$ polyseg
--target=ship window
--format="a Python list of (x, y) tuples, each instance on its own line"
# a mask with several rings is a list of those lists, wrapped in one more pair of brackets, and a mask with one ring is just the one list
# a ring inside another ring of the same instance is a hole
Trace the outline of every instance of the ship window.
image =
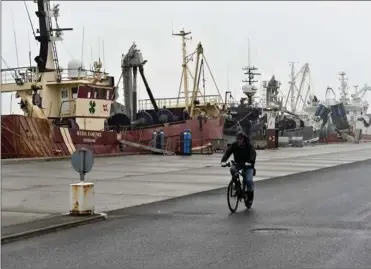
[(98, 98), (99, 93), (99, 89), (97, 88), (93, 89), (94, 91), (94, 99)]
[(99, 95), (98, 99), (105, 99), (106, 91), (106, 89), (102, 88), (100, 89), (99, 90)]
[(90, 99), (92, 95), (92, 88), (91, 88), (87, 86), (79, 86), (78, 91), (78, 95), (77, 93), (78, 98), (86, 98)]
[(61, 98), (66, 99), (64, 98), (68, 98), (68, 93), (66, 89), (62, 89), (61, 94)]
[(78, 88), (77, 87), (73, 87), (72, 90), (72, 98), (76, 99), (77, 97)]
[(110, 90), (107, 90), (106, 93), (106, 99), (109, 100), (110, 100)]

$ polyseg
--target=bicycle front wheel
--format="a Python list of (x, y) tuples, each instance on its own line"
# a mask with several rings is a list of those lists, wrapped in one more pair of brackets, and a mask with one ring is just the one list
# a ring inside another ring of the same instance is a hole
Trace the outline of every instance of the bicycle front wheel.
[(238, 188), (236, 181), (232, 179), (229, 184), (228, 186), (227, 193), (227, 198), (228, 206), (231, 212), (233, 213), (237, 210), (239, 201), (238, 192), (239, 191)]

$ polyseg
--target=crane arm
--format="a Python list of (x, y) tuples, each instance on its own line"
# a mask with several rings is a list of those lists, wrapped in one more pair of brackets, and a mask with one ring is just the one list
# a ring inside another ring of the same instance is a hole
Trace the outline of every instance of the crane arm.
[(139, 67), (139, 71), (146, 88), (146, 90), (150, 99), (152, 104), (155, 111), (158, 112), (158, 110), (159, 110), (155, 99), (149, 86), (145, 76), (144, 74), (144, 70), (143, 65), (140, 65)]
[(222, 103), (223, 103), (223, 98), (220, 92), (219, 87), (218, 87), (215, 79), (208, 63), (205, 57), (205, 55), (203, 55), (203, 58), (205, 62), (207, 67), (212, 79), (217, 90)]
[(297, 96), (294, 107), (295, 109), (296, 110), (292, 112), (296, 112), (297, 107), (299, 99), (300, 98), (305, 105), (305, 102), (302, 96), (302, 91), (304, 83), (305, 80), (307, 75), (307, 70), (308, 66), (307, 63), (304, 67), (302, 78), (300, 83), (300, 87), (299, 87)]
[(193, 114), (195, 106), (195, 101), (197, 97), (198, 89), (197, 80), (198, 76), (198, 72), (200, 64), (199, 62), (200, 58), (200, 56), (203, 52), (203, 49), (201, 43), (199, 43), (197, 48), (196, 61), (195, 72), (195, 76), (193, 85), (193, 89), (191, 97), (191, 104), (190, 115), (191, 117), (195, 116)]
[(367, 85), (365, 85), (365, 86), (354, 94), (351, 96), (354, 98), (363, 98), (367, 91), (371, 91), (371, 87)]

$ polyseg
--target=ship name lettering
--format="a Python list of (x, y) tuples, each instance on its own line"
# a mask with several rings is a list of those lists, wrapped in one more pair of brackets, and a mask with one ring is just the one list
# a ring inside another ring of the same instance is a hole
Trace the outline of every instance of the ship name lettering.
[(101, 132), (85, 131), (77, 131), (77, 136), (93, 137), (102, 137), (102, 133)]

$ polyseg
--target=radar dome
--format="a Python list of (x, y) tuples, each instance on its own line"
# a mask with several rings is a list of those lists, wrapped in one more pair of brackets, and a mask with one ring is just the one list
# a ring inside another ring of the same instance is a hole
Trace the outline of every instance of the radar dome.
[(245, 83), (242, 87), (242, 91), (245, 93), (255, 93), (257, 91), (257, 87), (253, 85), (250, 85), (246, 83), (246, 85)]
[(251, 85), (247, 84), (244, 84), (242, 87), (242, 91), (245, 91), (243, 92), (251, 90)]
[(81, 69), (83, 70), (85, 69), (83, 64), (80, 61), (76, 60), (73, 60), (69, 61), (67, 66), (68, 72), (68, 77), (71, 79), (76, 79), (80, 77), (85, 77), (86, 75), (86, 71), (80, 71)]

